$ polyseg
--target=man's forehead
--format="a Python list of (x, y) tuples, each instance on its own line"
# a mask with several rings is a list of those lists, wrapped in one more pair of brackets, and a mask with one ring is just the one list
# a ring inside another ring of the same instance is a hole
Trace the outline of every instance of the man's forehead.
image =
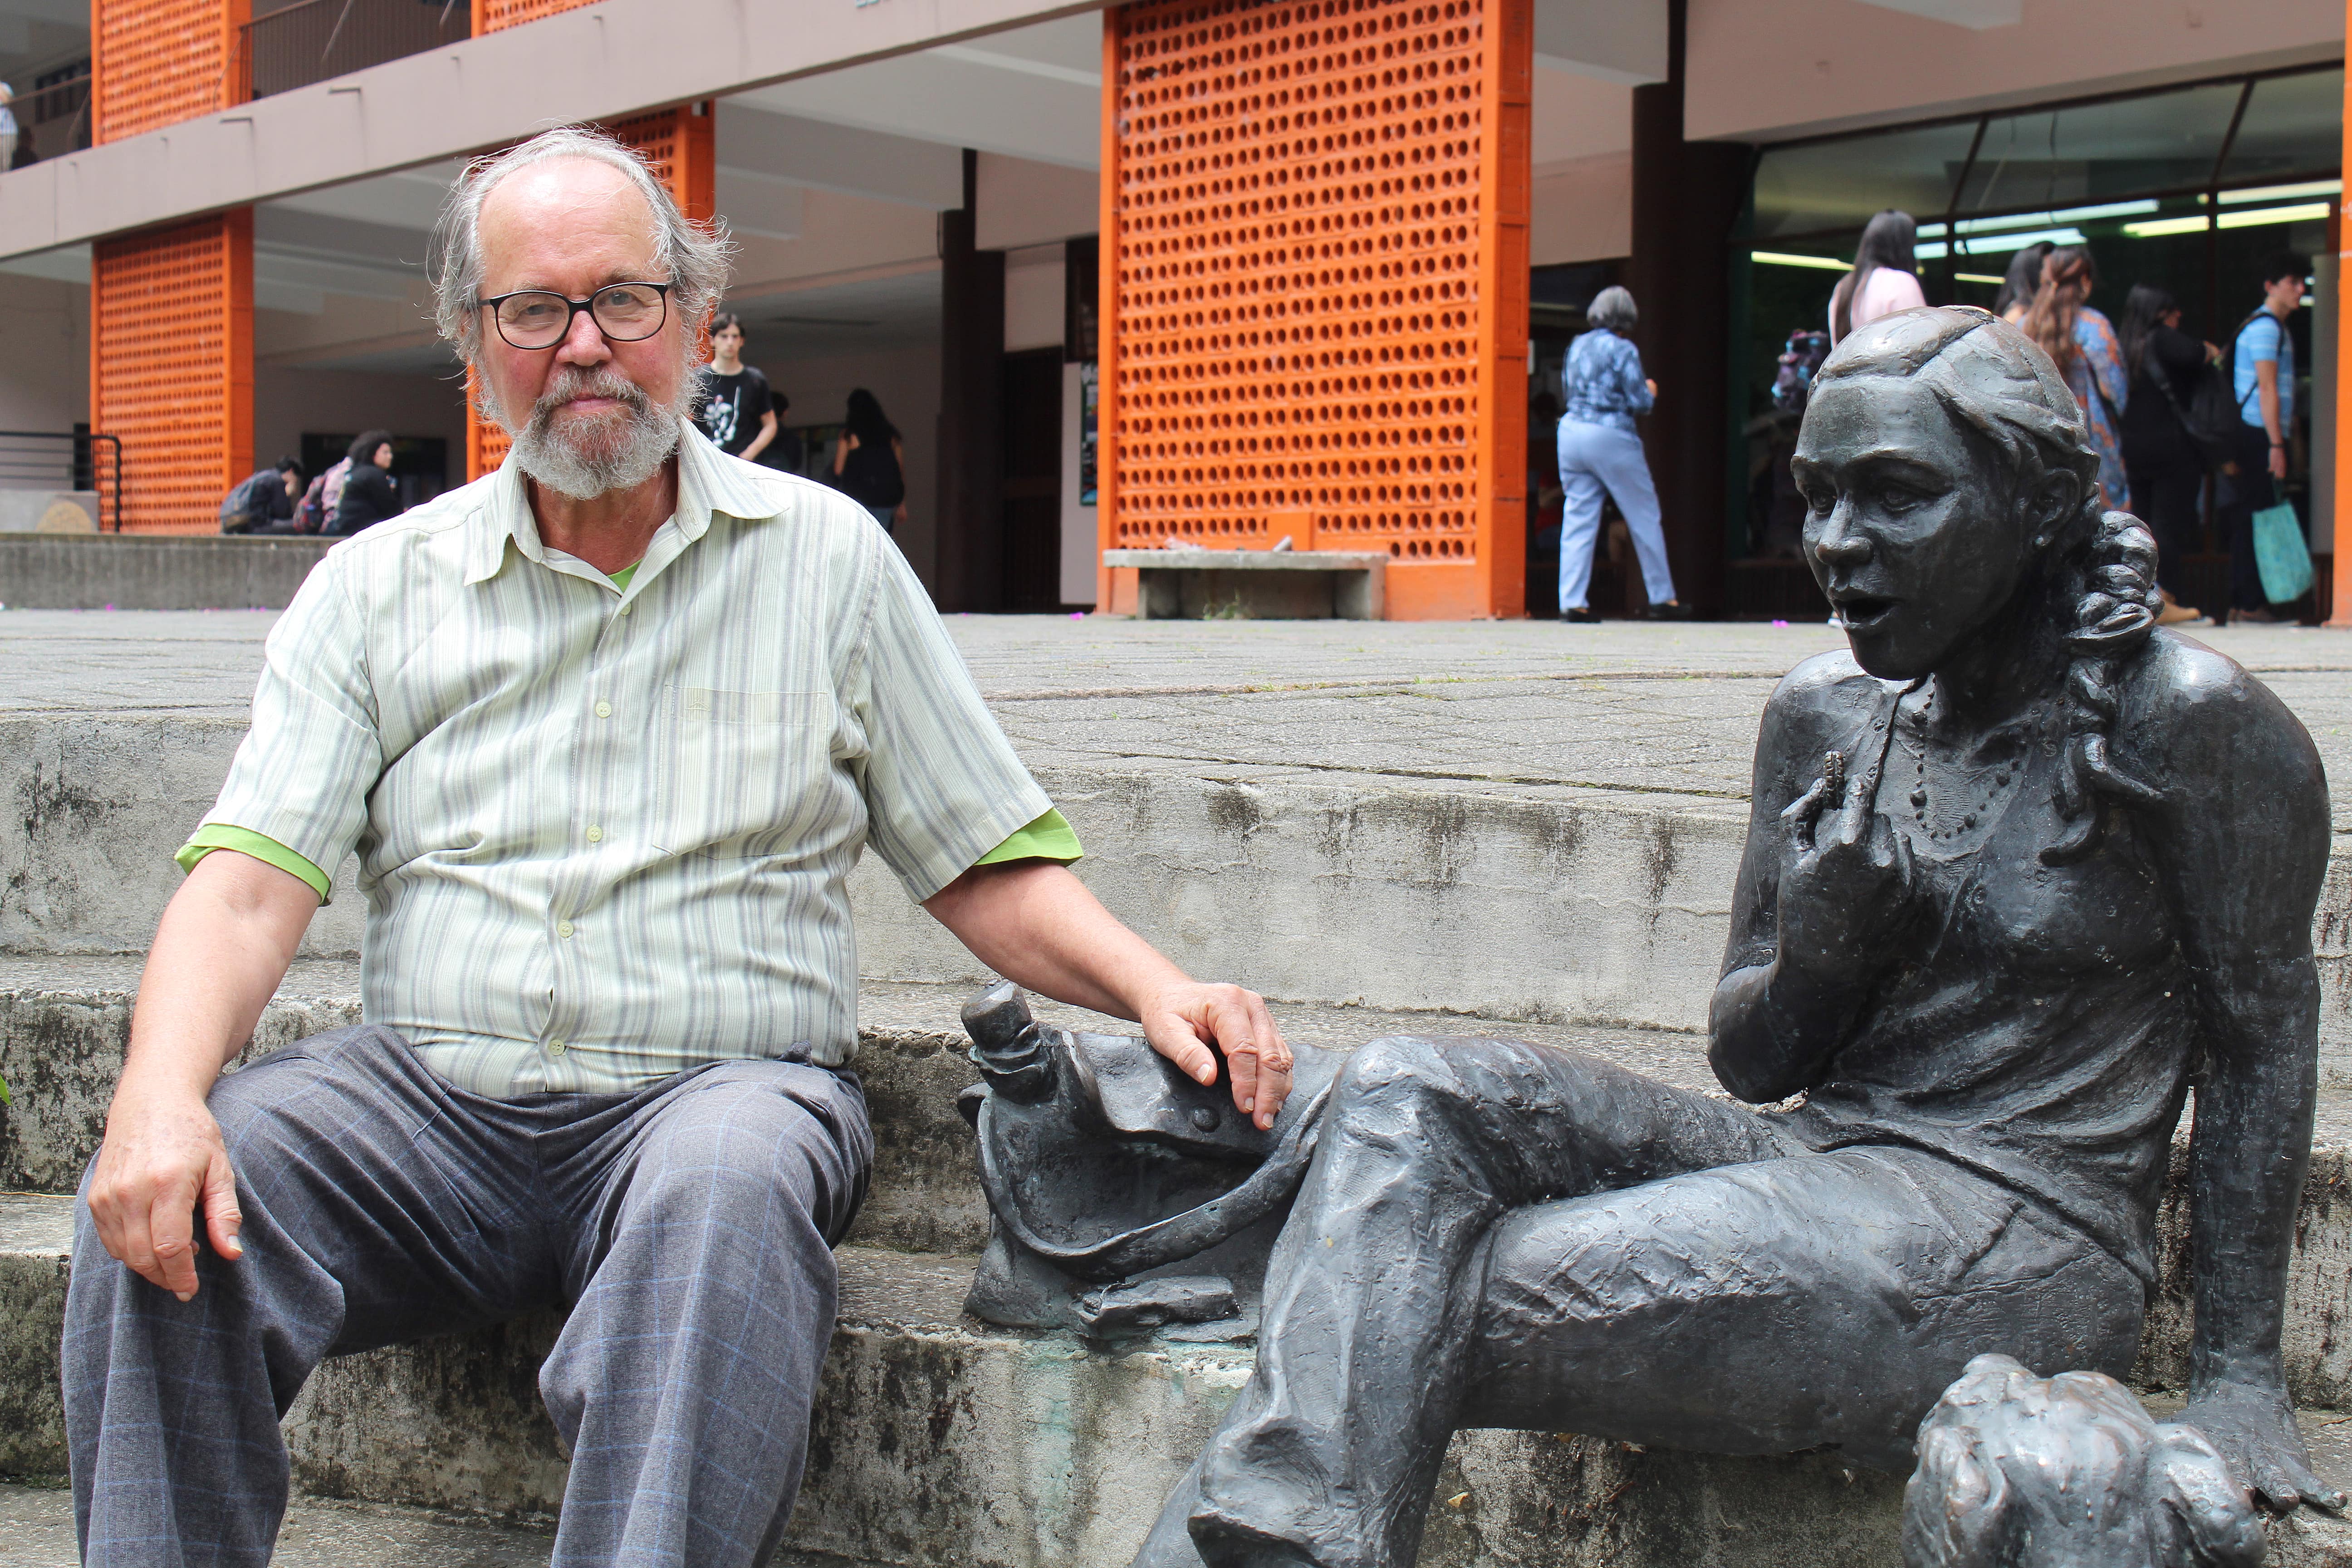
[(478, 229), (489, 261), (496, 262), (499, 251), (519, 247), (537, 248), (535, 242), (593, 242), (602, 247), (623, 246), (647, 257), (656, 248), (658, 224), (649, 200), (622, 170), (599, 161), (574, 157), (550, 159), (513, 172), (485, 195)]

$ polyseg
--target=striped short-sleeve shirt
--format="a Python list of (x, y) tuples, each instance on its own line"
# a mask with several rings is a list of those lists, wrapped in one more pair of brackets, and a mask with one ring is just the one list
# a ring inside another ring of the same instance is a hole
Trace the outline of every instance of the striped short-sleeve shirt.
[(921, 586), (869, 513), (833, 489), (727, 458), (688, 425), (679, 447), (677, 506), (625, 585), (541, 542), (518, 469), (507, 468), (340, 544), (324, 557), (270, 633), (251, 725), (206, 824), (245, 829), (331, 870), (355, 847), (369, 910), (362, 963), (365, 1016), (402, 1033), (445, 1078), (484, 1095), (627, 1090), (705, 1061), (802, 1055), (835, 1066), (855, 1052), (857, 963), (845, 877), (869, 842), (916, 900), (927, 899), (1051, 807), (987, 710)]

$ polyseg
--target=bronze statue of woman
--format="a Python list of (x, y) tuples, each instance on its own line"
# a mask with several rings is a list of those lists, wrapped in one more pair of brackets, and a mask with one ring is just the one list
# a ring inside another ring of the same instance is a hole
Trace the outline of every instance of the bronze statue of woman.
[(2155, 1275), (2154, 1222), (2172, 1133), (2192, 1084), (2196, 1339), (2187, 1421), (2273, 1507), (2337, 1502), (2310, 1470), (2285, 1391), (2279, 1345), (2286, 1268), (2314, 1114), (2318, 991), (2310, 935), (2331, 829), (2321, 763), (2298, 721), (2231, 659), (2155, 626), (2154, 543), (2137, 520), (2102, 509), (2081, 410), (2049, 360), (2014, 330), (1975, 310), (1915, 309), (1848, 337), (1822, 370), (1795, 458), (1807, 558), (1846, 628), (1852, 651), (1809, 659), (1780, 683), (1762, 721), (1732, 933), (1711, 1012), (1711, 1061), (1724, 1087), (1761, 1111), (1669, 1087), (1575, 1053), (1499, 1040), (1382, 1039), (1349, 1058), (1324, 1111), (1318, 1147), (1270, 1263), (1255, 1374), (1156, 1526), (1138, 1564), (1403, 1568), (1414, 1559), (1437, 1467), (1456, 1427), (1526, 1427), (1739, 1455), (1836, 1446), (1862, 1463), (1908, 1470), (1918, 1421), (1976, 1354), (2006, 1353), (2042, 1373), (2130, 1367)]

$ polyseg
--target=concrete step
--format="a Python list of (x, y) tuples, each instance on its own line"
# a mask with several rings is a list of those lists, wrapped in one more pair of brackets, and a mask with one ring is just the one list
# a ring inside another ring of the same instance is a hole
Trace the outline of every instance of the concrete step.
[[(843, 1255), (844, 1302), (793, 1542), (800, 1551), (925, 1568), (1122, 1562), (1248, 1369), (1247, 1347), (1159, 1343), (1110, 1354), (1061, 1337), (1005, 1331), (962, 1317), (961, 1306), (985, 1223), (953, 1094), (971, 1078), (955, 1020), (961, 988), (874, 984), (864, 991), (861, 1069), (875, 1112), (879, 1163), (874, 1197)], [(1762, 1461), (1633, 1450), (1590, 1439), (1485, 1431), (1459, 1436), (1446, 1472), (1425, 1564), (1567, 1564), (1639, 1568), (1697, 1562), (1835, 1568), (1895, 1563), (1900, 1480), (1846, 1469), (1829, 1455)], [(556, 1508), (565, 1469), (536, 1394), (536, 1369), (559, 1324), (544, 1314), (488, 1331), (335, 1362), (320, 1372), (288, 1419), (299, 1487), (312, 1496), (527, 1518)], [(0, 1131), (0, 1187), (69, 1186), (94, 1142), (122, 1043), (134, 977), (128, 960), (13, 959), (0, 964), (0, 1065), (20, 1093)], [(0, 1196), (0, 1473), (55, 1472), (64, 1462), (55, 1376), (72, 1205), (58, 1192)], [(2310, 1427), (2352, 1486), (2352, 1432), (2329, 1409), (2352, 1403), (2352, 1352), (2342, 1344), (2352, 1242), (2336, 1203), (2352, 1142), (2352, 1097), (2328, 1096), (2292, 1287), (2290, 1362)], [(1708, 1085), (1698, 1036), (1530, 1025), (1513, 1034), (1591, 1050), (1689, 1088)], [(261, 1037), (274, 1043), (356, 1015), (350, 965), (303, 963), (264, 1018)], [(1454, 1016), (1284, 1006), (1276, 1014), (1292, 1037), (1342, 1050), (1388, 1032), (1463, 1033), (1477, 1025)], [(2187, 1303), (2168, 1293), (2152, 1323), (2135, 1381), (2154, 1391), (2182, 1382)], [(2352, 1536), (2325, 1521), (2280, 1524), (2275, 1563), (2352, 1565)], [(2167, 1279), (2186, 1279), (2178, 1201), (2166, 1207)], [(1044, 1003), (1048, 1018), (1076, 1024), (1087, 1016)]]
[[(788, 1542), (811, 1563), (1008, 1568), (1123, 1563), (1249, 1370), (1247, 1347), (1160, 1343), (1118, 1352), (980, 1325), (960, 1312), (971, 1257), (842, 1249), (843, 1303), (811, 1439), (809, 1475)], [(1437, 1487), (1423, 1568), (1888, 1568), (1897, 1561), (1902, 1479), (1847, 1468), (1832, 1453), (1751, 1460), (1651, 1450), (1566, 1435), (1474, 1431), (1457, 1436)], [(314, 1377), (285, 1423), (303, 1496), (533, 1521), (558, 1510), (566, 1467), (535, 1397), (535, 1371), (559, 1324), (541, 1314), (491, 1330), (333, 1362)], [(54, 1343), (63, 1296), (62, 1199), (0, 1208), (0, 1280), (20, 1330)], [(449, 1523), (378, 1509), (332, 1514), (311, 1503), (297, 1514), (304, 1563), (368, 1561), (326, 1554), (352, 1534), (458, 1547)], [(2307, 1514), (2273, 1525), (2273, 1568), (2352, 1568), (2352, 1525)], [(0, 1473), (48, 1470), (59, 1463), (53, 1415), (37, 1434), (20, 1409), (1, 1414)], [(2352, 1486), (2352, 1421), (2329, 1410), (2305, 1410), (2305, 1426), (2327, 1479)], [(56, 1528), (64, 1505), (0, 1497), (0, 1530)], [(463, 1563), (526, 1563), (544, 1546), (501, 1535)], [(0, 1392), (24, 1375), (4, 1368)]]
[[(1013, 742), (1088, 847), (1078, 871), (1114, 910), (1189, 968), (1299, 1003), (1460, 1012), (1496, 1020), (1697, 1030), (1719, 965), (1742, 835), (1755, 726), (1780, 672), (1838, 639), (1825, 628), (1198, 625), (954, 616), (949, 622)], [(179, 876), (169, 857), (211, 802), (241, 734), (267, 616), (0, 616), (0, 793), (25, 830), (0, 837), (0, 952), (97, 954), (142, 952)], [(2352, 830), (2352, 641), (2265, 627), (2211, 638), (2259, 671), (2311, 728), (2336, 780), (2338, 830)], [(975, 963), (868, 858), (853, 882), (862, 964), (869, 979), (963, 984), (982, 978)], [(2332, 866), (2315, 927), (2324, 985), (2323, 1068), (2328, 1083), (2352, 1089), (2352, 859)], [(305, 947), (314, 958), (355, 956), (364, 913), (347, 864)], [(28, 673), (55, 659), (70, 682), (11, 674), (10, 656)]]
[[(860, 989), (860, 1071), (877, 1141), (874, 1189), (848, 1239), (853, 1245), (921, 1253), (976, 1253), (987, 1237), (987, 1213), (974, 1176), (969, 1129), (954, 1108), (954, 1096), (975, 1079), (957, 1015), (969, 992), (962, 987), (871, 981)], [(97, 1149), (126, 1038), (136, 979), (135, 960), (0, 957), (0, 1074), (16, 1089), (16, 1105), (0, 1109), (0, 1191), (70, 1192)], [(2299, 1402), (2328, 1407), (2352, 1405), (2352, 1089), (2323, 1089), (2289, 1289), (2286, 1349), (2291, 1384)], [(1722, 1097), (1705, 1059), (1705, 1037), (1688, 1033), (1519, 1023), (1366, 1008), (1276, 1005), (1275, 1015), (1291, 1039), (1343, 1051), (1386, 1034), (1496, 1035), (1585, 1050), (1672, 1084)], [(2147, 1387), (2178, 1386), (2185, 1381), (2189, 1321), (2185, 1121), (2176, 1139), (2171, 1180), (2159, 1218), (2163, 1279), (2135, 1375)], [(307, 960), (294, 966), (242, 1059), (359, 1016), (355, 965)], [(1127, 1026), (1040, 998), (1039, 1016), (1071, 1026), (1124, 1029)]]

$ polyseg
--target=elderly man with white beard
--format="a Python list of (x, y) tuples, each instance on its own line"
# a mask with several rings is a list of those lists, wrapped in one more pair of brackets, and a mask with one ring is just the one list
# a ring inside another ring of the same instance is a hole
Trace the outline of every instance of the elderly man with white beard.
[[(722, 456), (687, 420), (700, 327), (725, 280), (724, 241), (688, 223), (641, 160), (600, 132), (552, 130), (467, 170), (445, 215), (436, 271), (440, 327), (467, 357), (482, 407), (514, 437), (499, 471), (337, 546), (270, 633), (251, 726), (216, 804), (179, 856), (189, 875), (162, 918), (140, 991), (128, 1057), (79, 1211), (63, 1365), (72, 1480), (86, 1564), (262, 1564), (270, 1555), (289, 1485), (278, 1420), (321, 1359), (562, 1307), (570, 1314), (539, 1381), (572, 1463), (553, 1557), (557, 1564), (756, 1564), (776, 1551), (796, 1490), (836, 1296), (833, 1254), (866, 1192), (873, 1144), (855, 1074), (856, 956), (844, 879), (869, 842), (908, 891), (991, 967), (1033, 989), (1140, 1022), (1155, 1046), (1205, 1083), (1226, 1058), (1239, 1110), (1269, 1126), (1288, 1088), (1289, 1054), (1258, 996), (1192, 980), (1111, 917), (1066, 869), (1077, 842), (1009, 749), (910, 571), (865, 510), (834, 491)], [(316, 1036), (226, 1074), (352, 851), (367, 903), (362, 1025)]]

